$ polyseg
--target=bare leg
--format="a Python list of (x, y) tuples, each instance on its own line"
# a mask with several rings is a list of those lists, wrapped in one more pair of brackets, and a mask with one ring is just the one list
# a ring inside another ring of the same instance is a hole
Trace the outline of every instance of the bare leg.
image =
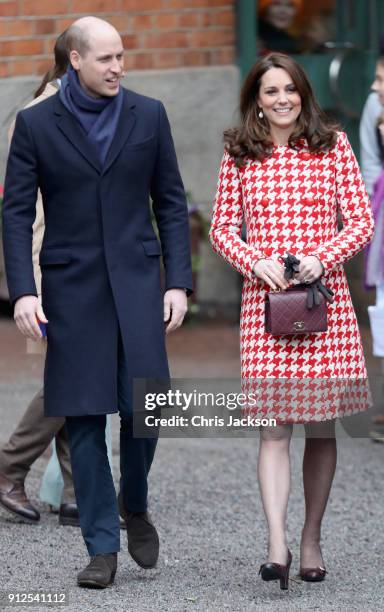
[(289, 448), (292, 431), (292, 425), (279, 425), (275, 427), (261, 427), (260, 432), (260, 443), (258, 463), (258, 477), (261, 497), (269, 531), (269, 540), (268, 561), (286, 565), (288, 550), (285, 531), (288, 500), (290, 489), (290, 465)]
[(328, 500), (331, 487), (336, 467), (337, 453), (335, 434), (335, 420), (319, 423), (313, 423), (305, 425), (306, 439), (303, 463), (303, 479), (305, 499), (305, 523), (302, 531), (301, 548), (301, 567), (306, 568), (324, 566), (320, 547), (321, 529), (321, 524)]

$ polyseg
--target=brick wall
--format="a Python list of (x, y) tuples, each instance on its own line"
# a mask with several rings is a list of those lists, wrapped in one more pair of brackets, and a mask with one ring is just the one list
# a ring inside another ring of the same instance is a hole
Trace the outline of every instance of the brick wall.
[(235, 63), (235, 19), (234, 10), (235, 0), (137, 0), (0, 0), (0, 77), (43, 74), (51, 64), (53, 44), (58, 34), (78, 17), (93, 14), (111, 22), (121, 32), (126, 52), (126, 69), (158, 69), (191, 66), (222, 65)]

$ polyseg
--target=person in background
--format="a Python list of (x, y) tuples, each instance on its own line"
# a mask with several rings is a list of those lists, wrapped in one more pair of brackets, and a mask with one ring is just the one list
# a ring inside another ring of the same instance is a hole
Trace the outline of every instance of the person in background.
[[(375, 223), (375, 231), (372, 242), (365, 250), (365, 270), (364, 285), (366, 289), (376, 289), (376, 305), (368, 307), (373, 343), (373, 352), (374, 356), (381, 358), (382, 370), (384, 374), (384, 171), (383, 167), (384, 153), (384, 54), (379, 57), (376, 64), (375, 78), (371, 88), (372, 92), (367, 99), (363, 112), (360, 127), (360, 134), (362, 169), (367, 188), (371, 196)], [(382, 410), (373, 417), (374, 428), (370, 433), (371, 438), (378, 442), (384, 442), (384, 404), (382, 404)]]
[[(31, 401), (19, 423), (7, 442), (0, 451), (0, 504), (8, 512), (29, 523), (37, 523), (40, 519), (40, 513), (31, 503), (25, 492), (25, 480), (32, 465), (43, 453), (49, 445), (54, 440), (63, 483), (61, 503), (59, 509), (59, 524), (64, 525), (80, 526), (73, 485), (69, 448), (64, 417), (46, 418), (44, 414), (44, 392), (41, 388)], [(59, 86), (59, 79), (66, 72), (68, 61), (64, 31), (57, 39), (54, 49), (55, 64), (45, 75), (35, 93), (34, 100), (26, 106), (28, 107), (38, 104), (57, 93)], [(33, 228), (33, 240), (32, 247), (33, 269), (39, 300), (41, 300), (41, 272), (39, 264), (39, 258), (44, 232), (44, 214), (40, 191), (36, 203), (36, 216)], [(27, 339), (27, 352), (45, 354), (47, 341), (43, 338), (37, 343)], [(10, 128), (9, 137), (11, 141), (14, 129), (14, 122)]]
[[(376, 89), (369, 94), (364, 106), (361, 119), (359, 132), (360, 136), (360, 148), (361, 170), (368, 194), (372, 197), (375, 183), (381, 173), (384, 159), (382, 143), (378, 130), (378, 119), (383, 111), (383, 107)], [(378, 65), (378, 71), (377, 76), (381, 79), (381, 73), (383, 69)], [(375, 81), (375, 88), (380, 82), (376, 76)]]
[(282, 52), (290, 54), (295, 54), (303, 52), (303, 44), (298, 37), (294, 36), (290, 30), (294, 23), (299, 9), (301, 5), (301, 0), (259, 0), (258, 5), (258, 25), (259, 43), (260, 47), (259, 51), (262, 55), (272, 51)]

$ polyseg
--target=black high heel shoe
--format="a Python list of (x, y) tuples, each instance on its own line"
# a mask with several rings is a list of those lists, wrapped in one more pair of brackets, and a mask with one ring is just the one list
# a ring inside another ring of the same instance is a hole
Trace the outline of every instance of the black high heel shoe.
[(292, 560), (292, 554), (288, 548), (288, 559), (286, 565), (282, 565), (277, 563), (269, 562), (265, 563), (260, 566), (259, 572), (263, 581), (280, 580), (280, 587), (283, 591), (288, 589), (289, 573)]

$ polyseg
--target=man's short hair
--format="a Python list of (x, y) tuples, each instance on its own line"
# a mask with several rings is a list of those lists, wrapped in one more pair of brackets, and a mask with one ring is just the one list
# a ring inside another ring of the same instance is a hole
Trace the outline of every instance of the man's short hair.
[(71, 25), (68, 29), (66, 33), (66, 42), (68, 54), (73, 50), (76, 50), (80, 56), (84, 57), (90, 49), (89, 35), (84, 29), (79, 27), (75, 25)]

